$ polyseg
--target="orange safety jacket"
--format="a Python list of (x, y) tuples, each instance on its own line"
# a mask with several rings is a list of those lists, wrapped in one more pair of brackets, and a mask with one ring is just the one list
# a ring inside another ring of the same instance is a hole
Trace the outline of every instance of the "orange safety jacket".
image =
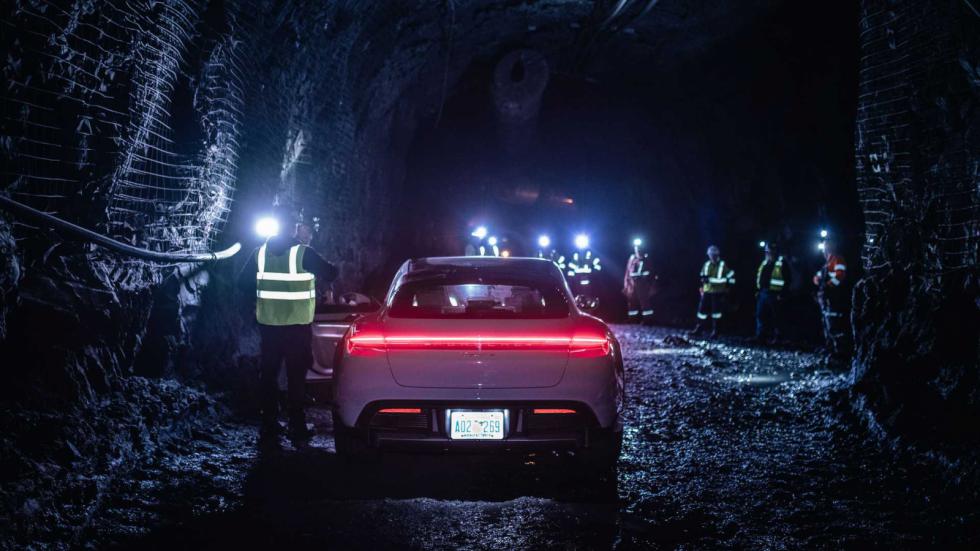
[(827, 260), (827, 262), (816, 274), (813, 279), (814, 284), (820, 287), (825, 286), (828, 288), (836, 288), (841, 286), (845, 282), (847, 266), (844, 258), (835, 254), (831, 254)]

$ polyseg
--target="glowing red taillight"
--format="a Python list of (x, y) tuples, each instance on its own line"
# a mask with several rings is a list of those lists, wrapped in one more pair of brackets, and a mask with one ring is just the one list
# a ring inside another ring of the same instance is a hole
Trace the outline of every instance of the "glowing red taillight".
[(573, 414), (577, 413), (574, 409), (556, 408), (537, 408), (533, 410), (533, 414), (537, 415), (540, 414)]
[(421, 408), (384, 408), (377, 411), (382, 414), (421, 414)]
[(366, 355), (371, 355), (386, 352), (386, 347), (385, 338), (378, 327), (374, 324), (357, 323), (352, 326), (346, 340), (346, 349), (348, 354), (353, 356)]
[(577, 334), (573, 336), (569, 345), (569, 354), (573, 357), (601, 357), (609, 354), (611, 349), (611, 345), (609, 340), (606, 336)]

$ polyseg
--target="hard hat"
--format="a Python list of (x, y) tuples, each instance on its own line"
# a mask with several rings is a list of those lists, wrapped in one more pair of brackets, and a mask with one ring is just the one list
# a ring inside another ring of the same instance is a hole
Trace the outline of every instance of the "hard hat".
[(715, 245), (710, 245), (707, 249), (706, 253), (707, 255), (718, 254), (720, 255), (720, 249)]

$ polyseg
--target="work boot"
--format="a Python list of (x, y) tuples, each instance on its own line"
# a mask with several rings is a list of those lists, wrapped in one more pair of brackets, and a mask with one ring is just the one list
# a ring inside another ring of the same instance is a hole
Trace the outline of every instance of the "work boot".
[(299, 446), (304, 445), (311, 439), (314, 434), (306, 425), (305, 419), (302, 420), (290, 421), (289, 425), (288, 436), (293, 444)]
[(257, 442), (260, 452), (265, 453), (274, 453), (280, 450), (280, 427), (277, 420), (274, 419), (270, 420), (265, 420), (261, 423)]
[(274, 438), (279, 436), (281, 428), (276, 418), (266, 418), (264, 417), (261, 422), (259, 432), (260, 438), (270, 437)]

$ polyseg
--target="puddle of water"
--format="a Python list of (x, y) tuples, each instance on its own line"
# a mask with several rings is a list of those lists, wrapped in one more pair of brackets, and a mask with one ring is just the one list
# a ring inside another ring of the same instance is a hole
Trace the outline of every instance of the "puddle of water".
[(656, 348), (636, 350), (634, 352), (635, 354), (640, 356), (661, 355), (688, 355), (695, 354), (699, 349), (695, 347), (690, 347), (688, 348)]
[(763, 385), (775, 385), (789, 380), (791, 378), (786, 374), (778, 373), (772, 374), (743, 374), (723, 377), (724, 380), (740, 384)]

